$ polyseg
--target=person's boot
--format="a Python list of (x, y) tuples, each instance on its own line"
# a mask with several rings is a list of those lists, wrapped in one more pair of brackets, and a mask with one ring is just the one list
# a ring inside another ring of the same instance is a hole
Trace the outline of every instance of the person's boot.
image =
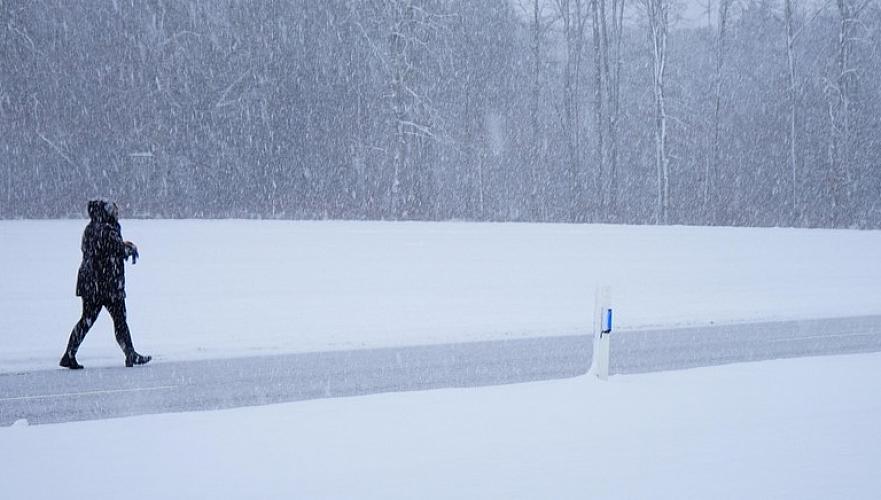
[(77, 369), (83, 369), (83, 365), (80, 365), (77, 361), (74, 354), (73, 356), (67, 351), (60, 360), (59, 365), (62, 367), (76, 370)]
[(142, 365), (146, 364), (152, 360), (152, 356), (147, 355), (145, 356), (133, 351), (131, 353), (126, 355), (125, 362), (125, 367), (132, 367), (136, 365)]

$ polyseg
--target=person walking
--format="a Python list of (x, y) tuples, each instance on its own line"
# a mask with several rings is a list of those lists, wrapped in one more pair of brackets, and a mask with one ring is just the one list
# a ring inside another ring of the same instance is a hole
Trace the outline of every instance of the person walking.
[(81, 245), (83, 260), (78, 272), (76, 295), (82, 298), (83, 309), (81, 318), (72, 330), (66, 350), (60, 361), (60, 366), (71, 369), (83, 369), (82, 365), (77, 362), (76, 354), (83, 340), (104, 306), (113, 318), (116, 341), (125, 355), (125, 367), (147, 364), (153, 358), (135, 352), (126, 318), (124, 261), (131, 257), (133, 265), (139, 256), (136, 245), (122, 239), (117, 204), (100, 198), (88, 201), (89, 224), (85, 228)]

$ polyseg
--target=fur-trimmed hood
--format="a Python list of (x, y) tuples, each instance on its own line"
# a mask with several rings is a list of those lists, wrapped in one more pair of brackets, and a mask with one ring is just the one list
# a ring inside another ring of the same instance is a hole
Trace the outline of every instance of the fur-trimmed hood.
[(106, 199), (101, 198), (97, 198), (88, 201), (88, 212), (91, 220), (101, 222), (114, 221), (115, 203)]

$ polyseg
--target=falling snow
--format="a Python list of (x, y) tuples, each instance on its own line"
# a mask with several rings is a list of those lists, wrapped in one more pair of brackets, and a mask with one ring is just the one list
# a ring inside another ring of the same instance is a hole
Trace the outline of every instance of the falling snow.
[(445, 0), (289, 2), (178, 1), (133, 2), (0, 2), (0, 218), (81, 217), (88, 196), (112, 196), (129, 217), (202, 217), (556, 221), (850, 227), (881, 227), (881, 7), (876, 1), (806, 2), (708, 2), (660, 0), (525, 0), (462, 2)]

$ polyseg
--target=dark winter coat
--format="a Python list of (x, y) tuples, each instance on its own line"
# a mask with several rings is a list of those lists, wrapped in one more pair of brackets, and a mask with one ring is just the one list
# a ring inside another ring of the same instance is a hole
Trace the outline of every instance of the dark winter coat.
[(122, 238), (120, 225), (112, 213), (112, 203), (102, 200), (90, 200), (88, 206), (89, 215), (91, 220), (84, 232), (81, 246), (83, 258), (78, 274), (76, 295), (92, 299), (100, 302), (125, 298), (124, 260), (128, 255), (126, 246)]

